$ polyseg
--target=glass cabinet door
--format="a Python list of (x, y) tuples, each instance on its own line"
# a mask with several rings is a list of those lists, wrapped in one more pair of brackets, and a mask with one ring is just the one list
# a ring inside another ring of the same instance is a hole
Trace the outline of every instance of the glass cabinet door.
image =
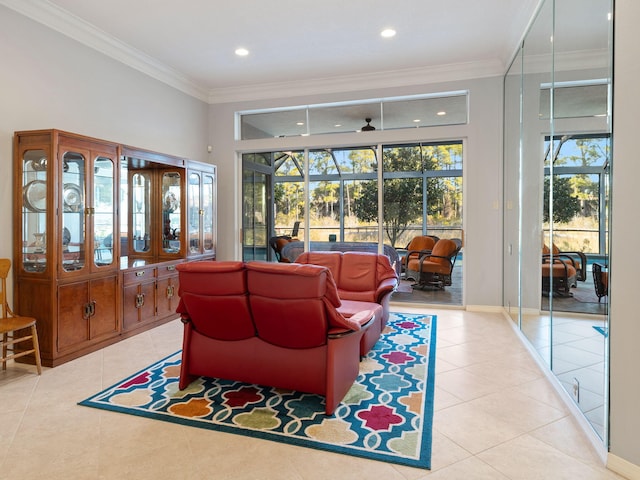
[(47, 213), (47, 156), (45, 150), (36, 149), (25, 151), (22, 160), (22, 196), (23, 200), (21, 212), (22, 230), (22, 266), (26, 272), (42, 272), (46, 270), (47, 264), (46, 247), (47, 225), (46, 221)]
[(190, 173), (188, 181), (188, 203), (189, 207), (188, 226), (188, 230), (189, 252), (193, 254), (201, 253), (201, 214), (202, 210), (201, 199), (201, 194), (200, 190), (201, 180), (200, 174), (196, 173)]
[(164, 253), (179, 253), (181, 249), (180, 234), (180, 230), (182, 214), (181, 205), (181, 174), (178, 172), (164, 172), (162, 176), (162, 184), (161, 193), (163, 201), (162, 206), (162, 249)]
[(86, 159), (83, 154), (74, 152), (65, 152), (62, 156), (62, 213), (61, 217), (62, 235), (62, 267), (65, 272), (81, 270), (86, 266), (86, 232), (87, 228), (84, 202), (86, 193), (85, 191)]
[(216, 218), (215, 203), (215, 180), (213, 174), (204, 173), (202, 180), (202, 198), (203, 202), (202, 207), (204, 215), (203, 216), (203, 248), (205, 253), (215, 253), (215, 242), (216, 236), (214, 219)]
[(150, 252), (151, 248), (152, 233), (151, 224), (151, 172), (141, 171), (132, 172), (131, 181), (131, 198), (130, 211), (131, 218), (130, 227), (132, 231), (132, 253), (143, 253)]
[(115, 203), (115, 165), (113, 159), (102, 156), (97, 156), (94, 161), (93, 170), (94, 174), (93, 181), (93, 194), (91, 216), (93, 223), (92, 227), (94, 251), (94, 265), (98, 267), (111, 265), (115, 262), (114, 249), (114, 235), (116, 218)]

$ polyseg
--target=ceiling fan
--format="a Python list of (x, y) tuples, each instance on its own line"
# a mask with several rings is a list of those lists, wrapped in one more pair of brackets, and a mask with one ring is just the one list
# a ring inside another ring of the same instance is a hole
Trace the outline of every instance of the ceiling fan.
[(369, 123), (373, 120), (370, 118), (365, 118), (366, 124), (366, 125), (361, 128), (361, 131), (373, 131), (377, 129)]

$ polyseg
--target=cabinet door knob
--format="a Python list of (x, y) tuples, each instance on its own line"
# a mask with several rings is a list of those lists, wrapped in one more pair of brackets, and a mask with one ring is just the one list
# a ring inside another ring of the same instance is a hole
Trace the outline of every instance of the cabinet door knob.
[(140, 294), (137, 294), (135, 298), (135, 307), (138, 308), (142, 308), (144, 305), (145, 297), (144, 293)]
[(88, 320), (91, 316), (92, 315), (91, 311), (91, 307), (92, 307), (91, 303), (85, 303), (83, 307), (83, 314), (82, 316), (84, 320)]
[(139, 277), (144, 276), (145, 272), (144, 270), (139, 270), (141, 271), (136, 271), (135, 274), (138, 278)]

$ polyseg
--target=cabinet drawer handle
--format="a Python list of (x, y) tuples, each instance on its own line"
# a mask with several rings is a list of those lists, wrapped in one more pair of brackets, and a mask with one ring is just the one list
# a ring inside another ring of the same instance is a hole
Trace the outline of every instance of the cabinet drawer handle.
[(95, 310), (96, 302), (94, 301), (90, 301), (92, 302), (86, 303), (83, 307), (83, 319), (86, 320), (95, 315)]
[(175, 288), (173, 285), (169, 285), (168, 287), (167, 285), (166, 296), (169, 299), (173, 297), (175, 292)]
[(141, 308), (144, 306), (145, 296), (144, 294), (137, 294), (135, 298), (135, 307), (137, 308)]
[(167, 271), (175, 271), (176, 267), (175, 265), (170, 265), (166, 267)]
[(138, 277), (144, 276), (145, 272), (146, 271), (143, 270), (135, 272), (135, 275)]

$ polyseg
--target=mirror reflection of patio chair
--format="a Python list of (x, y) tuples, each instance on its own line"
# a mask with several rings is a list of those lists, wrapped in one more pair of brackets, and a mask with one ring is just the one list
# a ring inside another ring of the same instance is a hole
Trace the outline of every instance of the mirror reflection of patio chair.
[(447, 286), (452, 285), (451, 277), (457, 256), (461, 248), (462, 244), (459, 239), (440, 239), (435, 244), (431, 252), (420, 256), (419, 258), (410, 258), (407, 264), (407, 278), (413, 278), (416, 284), (412, 285), (415, 288), (423, 288), (428, 287), (432, 288), (443, 289)]
[(569, 288), (576, 287), (577, 269), (571, 257), (562, 255), (543, 254), (541, 270), (542, 278), (542, 291), (543, 295), (550, 295), (552, 288), (554, 295), (566, 297), (573, 296)]
[[(407, 264), (410, 259), (419, 259), (421, 255), (429, 254), (439, 239), (439, 237), (430, 235), (421, 235), (413, 238), (407, 246), (406, 249), (406, 253), (402, 259), (402, 265), (403, 271), (407, 272)], [(411, 278), (416, 282), (420, 276), (415, 275), (415, 278), (411, 277), (404, 277), (407, 278)]]
[[(551, 252), (547, 246), (548, 245), (543, 244), (543, 255), (548, 255), (552, 253), (554, 257), (569, 262), (576, 270), (576, 281), (586, 281), (587, 275), (586, 269), (587, 267), (587, 260), (586, 256), (583, 252), (573, 251), (561, 251), (553, 242)], [(576, 286), (575, 284), (571, 286)]]
[(594, 284), (595, 291), (599, 303), (601, 300), (601, 298), (608, 295), (608, 272), (603, 265), (597, 263), (592, 264), (592, 269)]

